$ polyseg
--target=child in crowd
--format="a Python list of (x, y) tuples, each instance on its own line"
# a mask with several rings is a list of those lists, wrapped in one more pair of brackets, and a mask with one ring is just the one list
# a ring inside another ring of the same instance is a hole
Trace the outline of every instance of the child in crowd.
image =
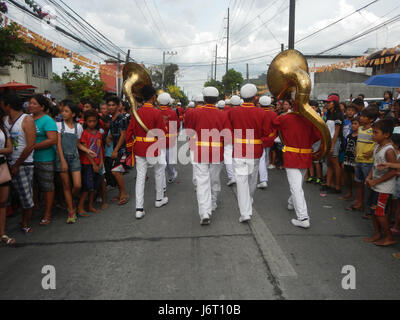
[[(400, 235), (400, 178), (396, 178), (396, 188), (392, 203), (392, 211), (394, 212), (395, 216), (395, 223), (393, 227), (391, 230), (392, 234), (397, 236)], [(393, 134), (391, 139), (393, 143), (395, 150), (397, 162), (398, 163), (400, 159), (400, 134)]]
[[(390, 230), (388, 216), (386, 210), (392, 196), (395, 192), (396, 184), (396, 170), (389, 168), (383, 170), (378, 166), (383, 163), (396, 163), (396, 156), (394, 148), (390, 140), (393, 130), (393, 122), (389, 119), (384, 119), (373, 124), (373, 139), (376, 143), (373, 158), (374, 160), (373, 167), (366, 180), (366, 185), (373, 190), (369, 201), (373, 214), (373, 225), (376, 233), (371, 237), (364, 239), (365, 242), (374, 243), (378, 246), (389, 246), (396, 243)], [(384, 234), (382, 239), (381, 228)]]
[[(361, 111), (360, 122), (360, 127), (358, 132), (358, 136), (356, 148), (356, 153), (355, 180), (357, 188), (357, 194), (355, 202), (346, 210), (362, 211), (364, 206), (364, 184), (373, 166), (373, 155), (375, 146), (375, 142), (373, 140), (373, 136), (372, 123), (378, 118), (378, 112), (376, 108), (372, 107), (367, 107)], [(363, 218), (369, 218), (369, 215), (365, 214)]]
[(80, 140), (82, 146), (81, 150), (88, 149), (92, 151), (96, 154), (94, 157), (89, 156), (86, 154), (81, 154), (83, 192), (80, 199), (78, 207), (78, 215), (85, 217), (89, 216), (84, 207), (86, 199), (89, 197), (88, 211), (95, 213), (99, 212), (93, 205), (95, 191), (100, 189), (101, 185), (101, 177), (99, 173), (103, 165), (102, 136), (100, 132), (99, 121), (99, 117), (96, 111), (90, 110), (84, 114), (85, 125), (84, 123), (84, 131)]
[[(68, 217), (67, 222), (68, 224), (76, 222), (76, 212), (73, 203), (73, 197), (77, 197), (81, 187), (81, 167), (78, 149), (78, 143), (81, 137), (83, 130), (82, 126), (75, 121), (76, 116), (79, 114), (79, 108), (71, 101), (65, 101), (62, 113), (63, 122), (57, 122), (58, 139), (56, 161), (56, 170), (60, 175), (64, 195), (68, 210)], [(71, 186), (70, 174), (72, 178), (72, 189)]]
[(348, 189), (347, 194), (343, 197), (338, 198), (344, 200), (351, 200), (353, 196), (354, 175), (356, 163), (355, 164), (357, 139), (358, 135), (358, 130), (360, 126), (360, 118), (353, 118), (351, 121), (351, 134), (348, 135), (346, 141), (346, 148), (344, 158), (344, 177), (345, 185)]
[(349, 135), (350, 135), (352, 131), (351, 126), (352, 128), (352, 121), (354, 117), (357, 113), (357, 106), (351, 104), (349, 105), (348, 105), (345, 112), (345, 116), (343, 130), (343, 136), (345, 140), (346, 140)]

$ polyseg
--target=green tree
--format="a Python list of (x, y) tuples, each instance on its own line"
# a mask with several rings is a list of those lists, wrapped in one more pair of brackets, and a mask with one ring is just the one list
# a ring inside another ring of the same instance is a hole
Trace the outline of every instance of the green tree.
[[(166, 88), (171, 85), (175, 85), (175, 76), (178, 71), (179, 71), (179, 66), (175, 64), (169, 64), (165, 66), (165, 76), (164, 83)], [(153, 84), (154, 87), (158, 90), (162, 88), (162, 66), (157, 66), (150, 68), (150, 73)]]
[(168, 88), (168, 92), (171, 96), (171, 97), (177, 101), (179, 100), (182, 104), (184, 106), (188, 104), (189, 103), (188, 98), (184, 92), (178, 87), (173, 85), (169, 85)]
[(66, 71), (62, 73), (61, 77), (53, 73), (53, 79), (58, 82), (62, 82), (66, 87), (69, 95), (68, 97), (74, 101), (78, 103), (82, 98), (88, 98), (92, 100), (96, 103), (102, 102), (104, 95), (104, 87), (105, 83), (100, 80), (100, 76), (98, 72), (94, 70), (84, 73), (79, 65), (74, 65), (73, 70), (70, 70), (65, 66)]
[(225, 89), (223, 83), (220, 81), (214, 80), (216, 79), (211, 79), (211, 80), (204, 83), (204, 87), (213, 87), (217, 88), (220, 94), (219, 99), (225, 99)]
[(6, 27), (0, 27), (0, 67), (6, 67), (10, 66), (12, 67), (21, 68), (24, 63), (28, 62), (28, 61), (18, 58), (18, 55), (22, 53), (27, 52), (27, 46), (23, 39), (18, 37), (18, 33), (19, 27), (15, 23), (11, 23)]
[(225, 90), (225, 94), (228, 95), (232, 94), (232, 92), (236, 92), (236, 90), (240, 88), (240, 87), (243, 83), (243, 77), (241, 73), (236, 71), (233, 69), (229, 69), (227, 75), (226, 73), (222, 79), (222, 82)]

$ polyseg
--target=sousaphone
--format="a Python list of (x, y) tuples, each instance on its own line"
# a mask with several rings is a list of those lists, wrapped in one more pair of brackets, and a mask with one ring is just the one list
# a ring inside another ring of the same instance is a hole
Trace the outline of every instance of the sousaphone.
[(141, 89), (145, 86), (150, 85), (151, 87), (152, 82), (149, 74), (143, 67), (136, 63), (130, 62), (125, 65), (123, 71), (123, 91), (129, 102), (131, 106), (133, 114), (136, 120), (139, 124), (145, 131), (147, 133), (149, 130), (143, 122), (139, 116), (137, 110), (137, 103), (136, 98), (144, 99), (141, 94)]
[(294, 100), (293, 112), (309, 120), (321, 133), (322, 139), (320, 150), (313, 154), (315, 159), (320, 159), (327, 155), (331, 147), (331, 138), (329, 130), (324, 121), (313, 109), (309, 104), (309, 97), (311, 90), (311, 83), (307, 61), (303, 55), (298, 50), (286, 50), (277, 55), (270, 65), (267, 77), (267, 81), (269, 89), (273, 95), (279, 99), (290, 100)]

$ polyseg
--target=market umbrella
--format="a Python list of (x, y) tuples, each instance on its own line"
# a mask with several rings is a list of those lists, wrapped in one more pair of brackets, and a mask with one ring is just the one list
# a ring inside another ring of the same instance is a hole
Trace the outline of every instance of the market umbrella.
[(22, 90), (31, 89), (35, 89), (36, 87), (31, 85), (22, 83), (14, 82), (10, 82), (5, 84), (0, 84), (0, 89), (4, 89), (7, 88), (10, 90)]
[(395, 88), (400, 88), (400, 73), (394, 73), (392, 74), (388, 74), (373, 76), (365, 81), (364, 83), (367, 85), (372, 86), (381, 86)]

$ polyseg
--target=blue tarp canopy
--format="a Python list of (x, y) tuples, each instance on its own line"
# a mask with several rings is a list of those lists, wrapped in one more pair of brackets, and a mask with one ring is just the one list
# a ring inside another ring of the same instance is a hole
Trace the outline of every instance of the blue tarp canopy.
[(400, 73), (392, 73), (394, 74), (389, 74), (379, 75), (373, 76), (364, 82), (366, 85), (373, 86), (382, 86), (394, 88), (400, 88)]

